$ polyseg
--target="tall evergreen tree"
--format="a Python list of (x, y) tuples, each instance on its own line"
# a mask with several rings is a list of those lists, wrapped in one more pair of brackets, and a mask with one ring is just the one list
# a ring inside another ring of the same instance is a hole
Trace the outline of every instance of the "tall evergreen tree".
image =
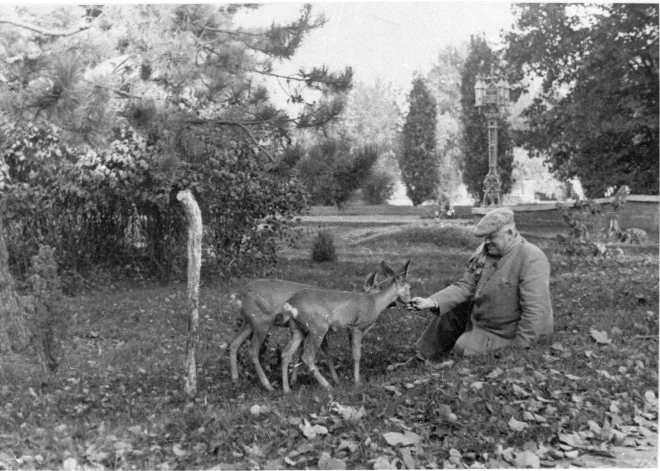
[(438, 175), (438, 163), (436, 149), (436, 138), (437, 108), (436, 101), (422, 77), (418, 77), (413, 80), (413, 86), (409, 96), (409, 110), (404, 123), (402, 135), (402, 149), (399, 156), (399, 165), (401, 169), (403, 181), (407, 190), (407, 194), (415, 206), (427, 200), (435, 198), (437, 189)]
[[(464, 157), (464, 167), (463, 180), (467, 187), (469, 192), (478, 203), (482, 201), (484, 192), (483, 183), (489, 169), (488, 156), (488, 145), (487, 122), (486, 118), (475, 106), (475, 98), (474, 87), (477, 75), (489, 75), (492, 66), (498, 66), (499, 62), (496, 55), (482, 36), (471, 36), (469, 52), (461, 76), (462, 140), (461, 145)], [(513, 144), (510, 134), (510, 127), (505, 119), (501, 119), (499, 124), (498, 141), (498, 168), (502, 183), (502, 194), (508, 193), (512, 184), (511, 177), (513, 165)]]
[(506, 55), (510, 70), (522, 78), (524, 74), (534, 74), (542, 79), (542, 90), (523, 113), (527, 126), (517, 139), (534, 156), (544, 157), (559, 178), (565, 180), (578, 176), (588, 197), (600, 197), (611, 186), (628, 185), (634, 193), (659, 194), (659, 184), (659, 8), (657, 4), (619, 3), (578, 4), (562, 3), (520, 4), (515, 5), (516, 28), (506, 36), (508, 47)]

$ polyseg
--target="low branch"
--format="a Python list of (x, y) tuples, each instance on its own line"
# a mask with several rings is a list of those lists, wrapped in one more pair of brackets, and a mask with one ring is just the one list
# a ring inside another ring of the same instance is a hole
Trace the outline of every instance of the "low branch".
[(46, 29), (39, 26), (15, 20), (4, 18), (0, 18), (0, 24), (8, 24), (33, 31), (43, 35), (52, 36), (59, 36), (64, 37), (73, 35), (90, 28), (92, 25), (88, 25), (80, 26), (75, 29), (67, 31), (59, 31)]
[(247, 121), (243, 122), (222, 120), (212, 120), (190, 119), (185, 123), (195, 125), (222, 125), (235, 126), (241, 128), (249, 137), (266, 155), (271, 163), (275, 162), (275, 159), (269, 151), (262, 145), (260, 143), (248, 127), (250, 125), (263, 124), (268, 122), (266, 121)]
[(637, 335), (639, 336), (635, 336), (634, 339), (657, 339), (660, 337), (657, 335)]
[(142, 99), (142, 97), (130, 94), (121, 90), (110, 87), (103, 85), (87, 80), (83, 79), (82, 81), (83, 81), (93, 86), (101, 88), (112, 92), (125, 98)]

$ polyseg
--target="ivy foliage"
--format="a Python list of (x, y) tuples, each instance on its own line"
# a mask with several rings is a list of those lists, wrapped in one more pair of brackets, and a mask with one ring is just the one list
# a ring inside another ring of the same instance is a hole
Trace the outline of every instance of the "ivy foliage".
[(131, 128), (119, 128), (106, 151), (80, 153), (63, 145), (56, 134), (33, 126), (17, 130), (21, 135), (5, 154), (8, 172), (3, 182), (4, 194), (3, 203), (11, 264), (18, 275), (27, 273), (31, 256), (44, 243), (54, 248), (62, 271), (83, 274), (94, 266), (103, 265), (168, 281), (183, 265), (185, 242), (185, 218), (174, 197), (179, 190), (190, 189), (197, 196), (205, 223), (206, 270), (228, 275), (230, 270), (262, 267), (272, 263), (287, 226), (306, 203), (305, 193), (290, 179), (276, 178), (263, 172), (253, 151), (235, 142), (223, 149), (211, 147), (203, 160), (185, 162), (164, 156)]

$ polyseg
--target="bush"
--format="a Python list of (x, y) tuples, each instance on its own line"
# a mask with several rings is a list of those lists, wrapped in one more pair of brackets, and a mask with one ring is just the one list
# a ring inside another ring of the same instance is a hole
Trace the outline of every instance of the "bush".
[(53, 247), (61, 273), (67, 273), (67, 280), (76, 280), (75, 274), (90, 274), (98, 265), (132, 276), (155, 277), (166, 283), (174, 275), (185, 272), (186, 221), (176, 193), (189, 188), (198, 200), (206, 230), (203, 241), (208, 255), (202, 268), (225, 274), (239, 266), (242, 273), (274, 263), (277, 249), (282, 242), (294, 217), (306, 204), (306, 193), (294, 179), (264, 171), (253, 149), (233, 142), (223, 146), (204, 147), (197, 156), (182, 151), (180, 156), (166, 155), (129, 127), (116, 130), (109, 147), (106, 151), (80, 153), (61, 145), (55, 133), (34, 127), (16, 130), (13, 143), (5, 154), (6, 173), (0, 172), (1, 201), (11, 268), (18, 281), (25, 281), (31, 258), (43, 243)]
[(337, 258), (334, 241), (332, 234), (326, 231), (320, 231), (317, 235), (313, 242), (311, 256), (313, 261), (318, 263), (327, 262), (335, 262)]
[(378, 205), (387, 203), (394, 193), (395, 183), (393, 176), (387, 172), (383, 171), (373, 172), (362, 188), (362, 196), (367, 204)]
[(68, 330), (71, 316), (64, 299), (57, 265), (52, 247), (41, 245), (37, 255), (33, 256), (28, 280), (29, 294), (21, 299), (23, 306), (27, 312), (31, 330), (35, 344), (35, 349), (45, 373), (54, 372), (62, 360), (62, 344)]

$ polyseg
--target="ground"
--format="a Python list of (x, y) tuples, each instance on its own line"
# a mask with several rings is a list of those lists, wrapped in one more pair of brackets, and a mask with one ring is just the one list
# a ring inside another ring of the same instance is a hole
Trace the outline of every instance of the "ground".
[[(352, 385), (351, 353), (344, 333), (331, 333), (330, 342), (342, 383), (327, 392), (303, 369), (299, 383), (288, 397), (279, 390), (279, 354), (289, 335), (283, 328), (273, 332), (261, 360), (277, 391), (268, 394), (258, 381), (244, 349), (239, 352), (240, 381), (231, 383), (226, 348), (240, 321), (228, 302), (231, 293), (250, 279), (206, 280), (201, 287), (201, 340), (198, 355), (199, 394), (191, 403), (183, 393), (184, 356), (187, 319), (186, 286), (182, 281), (165, 287), (148, 281), (119, 280), (113, 289), (91, 291), (68, 300), (74, 314), (63, 364), (53, 377), (44, 378), (29, 357), (3, 361), (0, 370), (0, 469), (106, 468), (189, 469), (336, 469), (472, 467), (657, 467), (658, 321), (658, 247), (625, 247), (604, 257), (576, 258), (562, 255), (560, 246), (541, 233), (528, 234), (550, 256), (553, 273), (551, 283), (556, 324), (555, 336), (523, 354), (514, 351), (473, 359), (453, 358), (444, 363), (390, 368), (411, 356), (411, 346), (428, 321), (428, 313), (411, 313), (400, 307), (386, 310), (363, 341), (362, 385)], [(352, 208), (340, 215), (327, 210), (325, 219), (303, 220), (304, 235), (295, 246), (285, 248), (271, 276), (317, 284), (332, 289), (359, 290), (366, 275), (384, 259), (396, 268), (410, 258), (410, 278), (414, 295), (428, 295), (456, 280), (476, 242), (469, 232), (473, 220), (440, 221), (386, 209), (379, 213)], [(317, 264), (310, 261), (311, 241), (320, 227), (333, 234), (339, 258), (336, 263)]]

